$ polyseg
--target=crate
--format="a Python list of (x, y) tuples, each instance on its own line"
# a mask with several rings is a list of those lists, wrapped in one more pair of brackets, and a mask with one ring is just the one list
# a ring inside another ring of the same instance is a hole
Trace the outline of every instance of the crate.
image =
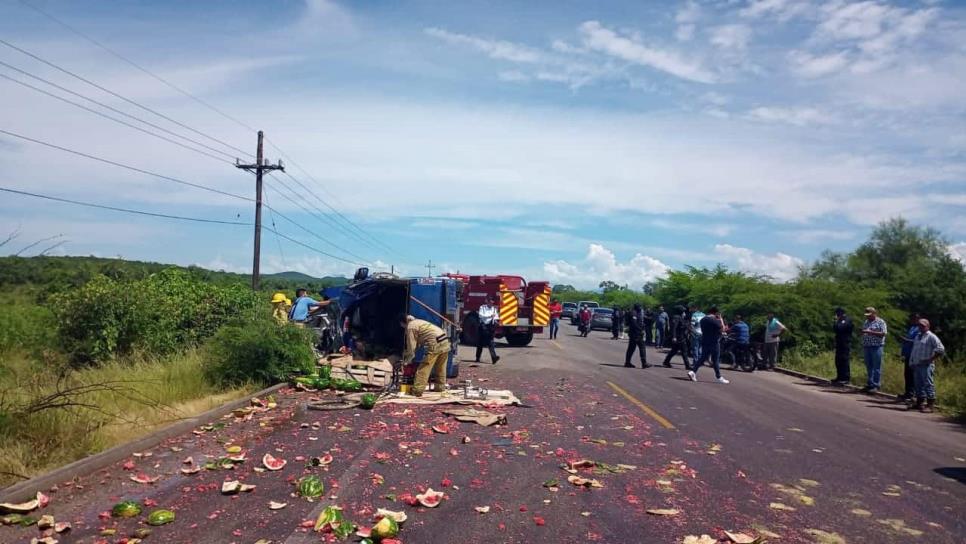
[(376, 387), (385, 387), (390, 384), (393, 370), (393, 364), (386, 359), (371, 361), (356, 361), (350, 356), (340, 356), (332, 359), (327, 363), (331, 365), (331, 379), (354, 379), (365, 385)]

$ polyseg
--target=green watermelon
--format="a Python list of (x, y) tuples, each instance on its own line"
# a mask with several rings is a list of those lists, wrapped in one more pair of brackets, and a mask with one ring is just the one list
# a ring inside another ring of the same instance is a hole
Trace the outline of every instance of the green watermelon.
[(298, 482), (298, 494), (303, 497), (311, 499), (320, 497), (324, 491), (324, 485), (318, 476), (312, 475), (301, 478)]
[(114, 505), (112, 509), (112, 516), (115, 517), (131, 518), (140, 515), (142, 511), (142, 507), (137, 501), (131, 500), (124, 500)]
[(375, 394), (369, 393), (365, 393), (361, 398), (360, 407), (364, 409), (372, 409), (376, 404), (377, 398)]
[(399, 532), (399, 527), (397, 522), (393, 518), (386, 516), (381, 519), (377, 524), (372, 527), (371, 534), (373, 538), (378, 541), (383, 539), (396, 537)]
[(175, 519), (175, 513), (169, 510), (159, 509), (160, 510), (155, 510), (150, 513), (148, 519), (148, 524), (154, 526), (164, 525), (173, 522)]

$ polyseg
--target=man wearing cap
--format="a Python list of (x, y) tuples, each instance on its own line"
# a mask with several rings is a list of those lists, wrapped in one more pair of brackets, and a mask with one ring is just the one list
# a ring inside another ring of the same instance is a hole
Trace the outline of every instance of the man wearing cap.
[(414, 396), (421, 397), (428, 384), (431, 376), (436, 391), (444, 391), (446, 384), (446, 367), (451, 346), (447, 333), (437, 326), (424, 320), (420, 320), (408, 315), (401, 315), (400, 320), (400, 325), (405, 328), (405, 348), (401, 362), (404, 366), (412, 361), (418, 348), (425, 348), (425, 357), (416, 370), (412, 392)]
[(866, 307), (865, 312), (866, 321), (863, 323), (861, 331), (864, 356), (867, 372), (867, 384), (863, 392), (877, 392), (881, 386), (881, 371), (884, 348), (887, 332), (887, 325), (885, 321), (878, 317), (875, 307)]
[(917, 409), (926, 413), (932, 413), (935, 404), (936, 394), (934, 380), (935, 360), (943, 355), (945, 351), (942, 342), (930, 329), (930, 322), (925, 319), (918, 319), (919, 336), (914, 340), (909, 360), (914, 373), (916, 404), (911, 406), (910, 409)]
[(851, 378), (850, 369), (850, 358), (852, 337), (854, 330), (854, 324), (843, 308), (840, 307), (835, 309), (835, 321), (833, 325), (833, 330), (835, 338), (835, 357), (836, 377), (832, 384), (844, 385), (850, 383)]

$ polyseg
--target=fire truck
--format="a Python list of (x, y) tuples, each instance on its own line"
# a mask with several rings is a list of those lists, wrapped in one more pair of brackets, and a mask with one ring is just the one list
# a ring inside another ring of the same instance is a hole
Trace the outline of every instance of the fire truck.
[(535, 334), (543, 333), (543, 327), (548, 326), (550, 321), (549, 305), (551, 290), (550, 282), (542, 281), (527, 282), (523, 277), (510, 275), (483, 276), (459, 274), (443, 274), (447, 277), (460, 280), (463, 292), (459, 295), (462, 301), (462, 309), (460, 317), (461, 341), (466, 344), (476, 345), (478, 337), (479, 319), (477, 312), (488, 296), (492, 298), (498, 309), (499, 323), (495, 330), (495, 337), (505, 339), (509, 345), (517, 347), (529, 345)]

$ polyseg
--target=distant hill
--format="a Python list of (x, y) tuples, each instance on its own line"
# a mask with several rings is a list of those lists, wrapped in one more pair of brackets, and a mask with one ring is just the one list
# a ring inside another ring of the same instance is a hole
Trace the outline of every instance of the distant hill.
[[(97, 275), (102, 275), (118, 280), (137, 280), (169, 268), (185, 270), (199, 279), (217, 284), (236, 283), (250, 284), (251, 275), (220, 271), (215, 271), (196, 266), (183, 266), (159, 263), (107, 258), (71, 256), (61, 257), (48, 256), (28, 257), (0, 256), (0, 288), (12, 288), (20, 286), (54, 292), (82, 285)], [(312, 291), (331, 286), (347, 284), (349, 279), (342, 277), (328, 277), (318, 278), (299, 272), (290, 271), (274, 274), (263, 275), (259, 288), (264, 291), (278, 291), (293, 292), (298, 287), (304, 287)]]

